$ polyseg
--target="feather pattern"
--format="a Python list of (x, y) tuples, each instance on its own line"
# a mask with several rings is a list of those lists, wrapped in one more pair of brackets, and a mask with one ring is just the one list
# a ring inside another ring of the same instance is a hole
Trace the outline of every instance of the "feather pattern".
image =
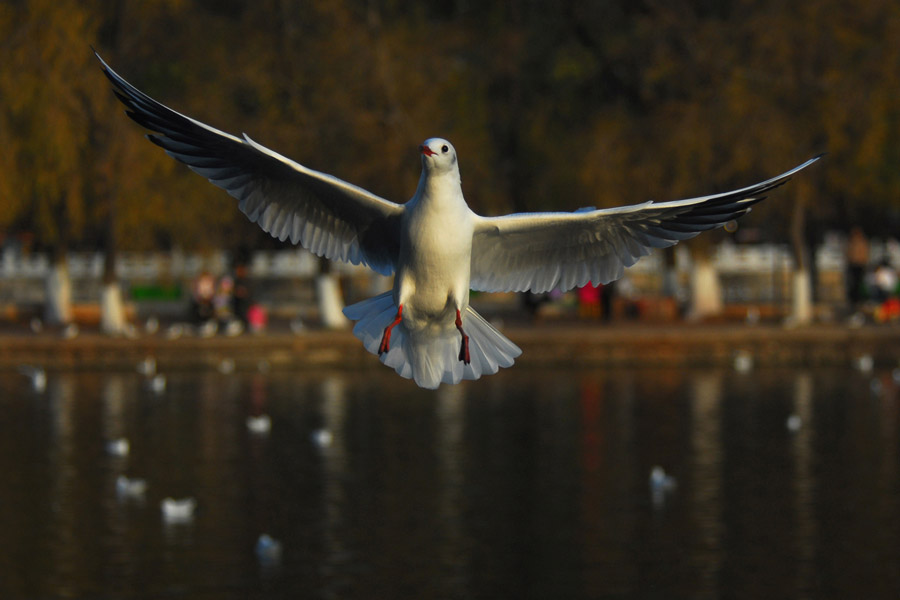
[(98, 56), (119, 100), (126, 106), (128, 116), (153, 133), (147, 137), (170, 155), (236, 198), (240, 209), (246, 216), (275, 238), (301, 245), (316, 254), (331, 259), (366, 265), (387, 276), (394, 272), (399, 252), (401, 218), (403, 207), (330, 175), (307, 168), (255, 142), (245, 135), (240, 138), (216, 129), (168, 108), (140, 91), (118, 75)]
[[(435, 389), (442, 383), (455, 384), (464, 379), (475, 380), (484, 375), (494, 374), (502, 367), (510, 367), (521, 353), (519, 348), (470, 307), (467, 307), (463, 319), (464, 326), (469, 335), (470, 363), (465, 365), (458, 357), (460, 340), (455, 330), (437, 335), (428, 335), (423, 332), (411, 331), (403, 323), (394, 329), (390, 351), (381, 355), (381, 362), (405, 378), (414, 379), (421, 388)], [(352, 331), (370, 353), (377, 354), (383, 330), (393, 321), (397, 308), (390, 291), (346, 307), (343, 312), (349, 319), (357, 321)]]
[(622, 276), (624, 269), (655, 249), (667, 247), (724, 224), (745, 214), (770, 191), (786, 183), (792, 175), (819, 159), (820, 155), (772, 179), (734, 191), (696, 198), (660, 203), (651, 202), (609, 209), (551, 213), (525, 213), (494, 217), (476, 217), (471, 260), (471, 288), (480, 291), (522, 291), (545, 292), (557, 288), (563, 291), (589, 283), (605, 284)]

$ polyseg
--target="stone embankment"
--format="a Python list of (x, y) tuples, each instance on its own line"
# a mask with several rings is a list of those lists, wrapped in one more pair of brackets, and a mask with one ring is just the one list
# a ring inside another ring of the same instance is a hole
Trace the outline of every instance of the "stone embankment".
[[(520, 366), (646, 367), (731, 366), (739, 356), (750, 359), (755, 367), (784, 366), (853, 366), (862, 362), (889, 368), (900, 367), (900, 327), (884, 326), (846, 327), (832, 324), (798, 328), (761, 325), (638, 325), (584, 326), (557, 324), (505, 328), (504, 333), (525, 351), (517, 362)], [(159, 335), (131, 339), (113, 338), (89, 331), (69, 340), (52, 333), (0, 332), (0, 369), (11, 369), (23, 364), (41, 365), (49, 369), (134, 369), (136, 363), (151, 355), (162, 370), (219, 368), (226, 360), (237, 370), (259, 369), (261, 364), (270, 369), (305, 369), (330, 368), (362, 369), (377, 366), (377, 362), (348, 331), (308, 331), (298, 334), (275, 332), (261, 335), (165, 338)]]

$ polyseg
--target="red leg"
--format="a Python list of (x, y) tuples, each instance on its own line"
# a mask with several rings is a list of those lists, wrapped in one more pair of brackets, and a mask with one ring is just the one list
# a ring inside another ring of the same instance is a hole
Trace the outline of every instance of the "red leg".
[(462, 336), (462, 341), (459, 356), (459, 360), (463, 361), (466, 364), (470, 364), (469, 338), (463, 331), (460, 312), (457, 308), (456, 326)]
[(393, 322), (385, 328), (379, 348), (379, 355), (389, 351), (390, 347), (390, 341), (392, 329), (401, 322), (403, 306), (401, 304), (398, 308), (397, 314)]

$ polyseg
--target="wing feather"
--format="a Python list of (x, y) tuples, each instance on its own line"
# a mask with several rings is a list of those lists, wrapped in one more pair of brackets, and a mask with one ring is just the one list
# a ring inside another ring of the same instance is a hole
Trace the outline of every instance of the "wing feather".
[(772, 179), (734, 191), (696, 198), (661, 203), (647, 202), (638, 205), (597, 210), (581, 210), (571, 213), (525, 213), (494, 217), (477, 217), (473, 240), (470, 288), (480, 291), (522, 291), (545, 292), (557, 288), (565, 290), (591, 282), (595, 284), (607, 283), (621, 277), (625, 269), (654, 249), (667, 247), (724, 224), (747, 213), (753, 205), (765, 198), (766, 193), (786, 183), (791, 176), (818, 160), (821, 154)]
[(248, 218), (274, 237), (300, 245), (321, 256), (356, 264), (364, 264), (385, 275), (393, 273), (399, 256), (400, 226), (403, 207), (330, 175), (307, 168), (255, 142), (245, 135), (240, 138), (216, 129), (168, 108), (137, 89), (117, 74), (97, 55), (114, 87), (115, 96), (126, 106), (128, 116), (153, 133), (147, 137), (167, 153), (236, 198), (240, 209)]

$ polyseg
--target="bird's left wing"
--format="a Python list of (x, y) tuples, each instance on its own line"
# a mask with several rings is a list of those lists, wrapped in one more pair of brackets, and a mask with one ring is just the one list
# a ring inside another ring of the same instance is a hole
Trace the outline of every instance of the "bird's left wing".
[(274, 237), (301, 245), (317, 255), (354, 264), (364, 264), (385, 275), (393, 273), (399, 253), (400, 225), (403, 207), (330, 175), (307, 168), (251, 140), (246, 136), (239, 138), (218, 130), (166, 107), (134, 87), (115, 72), (98, 55), (107, 76), (113, 84), (116, 95), (128, 109), (127, 114), (139, 124), (156, 133), (147, 137), (172, 156), (239, 200), (239, 208), (248, 218)]
[(739, 190), (690, 199), (660, 203), (648, 202), (637, 205), (598, 210), (582, 210), (571, 213), (525, 213), (496, 217), (477, 217), (473, 239), (470, 287), (480, 291), (520, 291), (545, 292), (557, 288), (563, 291), (589, 283), (604, 284), (622, 277), (624, 269), (655, 249), (667, 247), (724, 224), (747, 213), (752, 205), (764, 199), (766, 193), (783, 184), (793, 175), (819, 159), (820, 155), (774, 178)]

